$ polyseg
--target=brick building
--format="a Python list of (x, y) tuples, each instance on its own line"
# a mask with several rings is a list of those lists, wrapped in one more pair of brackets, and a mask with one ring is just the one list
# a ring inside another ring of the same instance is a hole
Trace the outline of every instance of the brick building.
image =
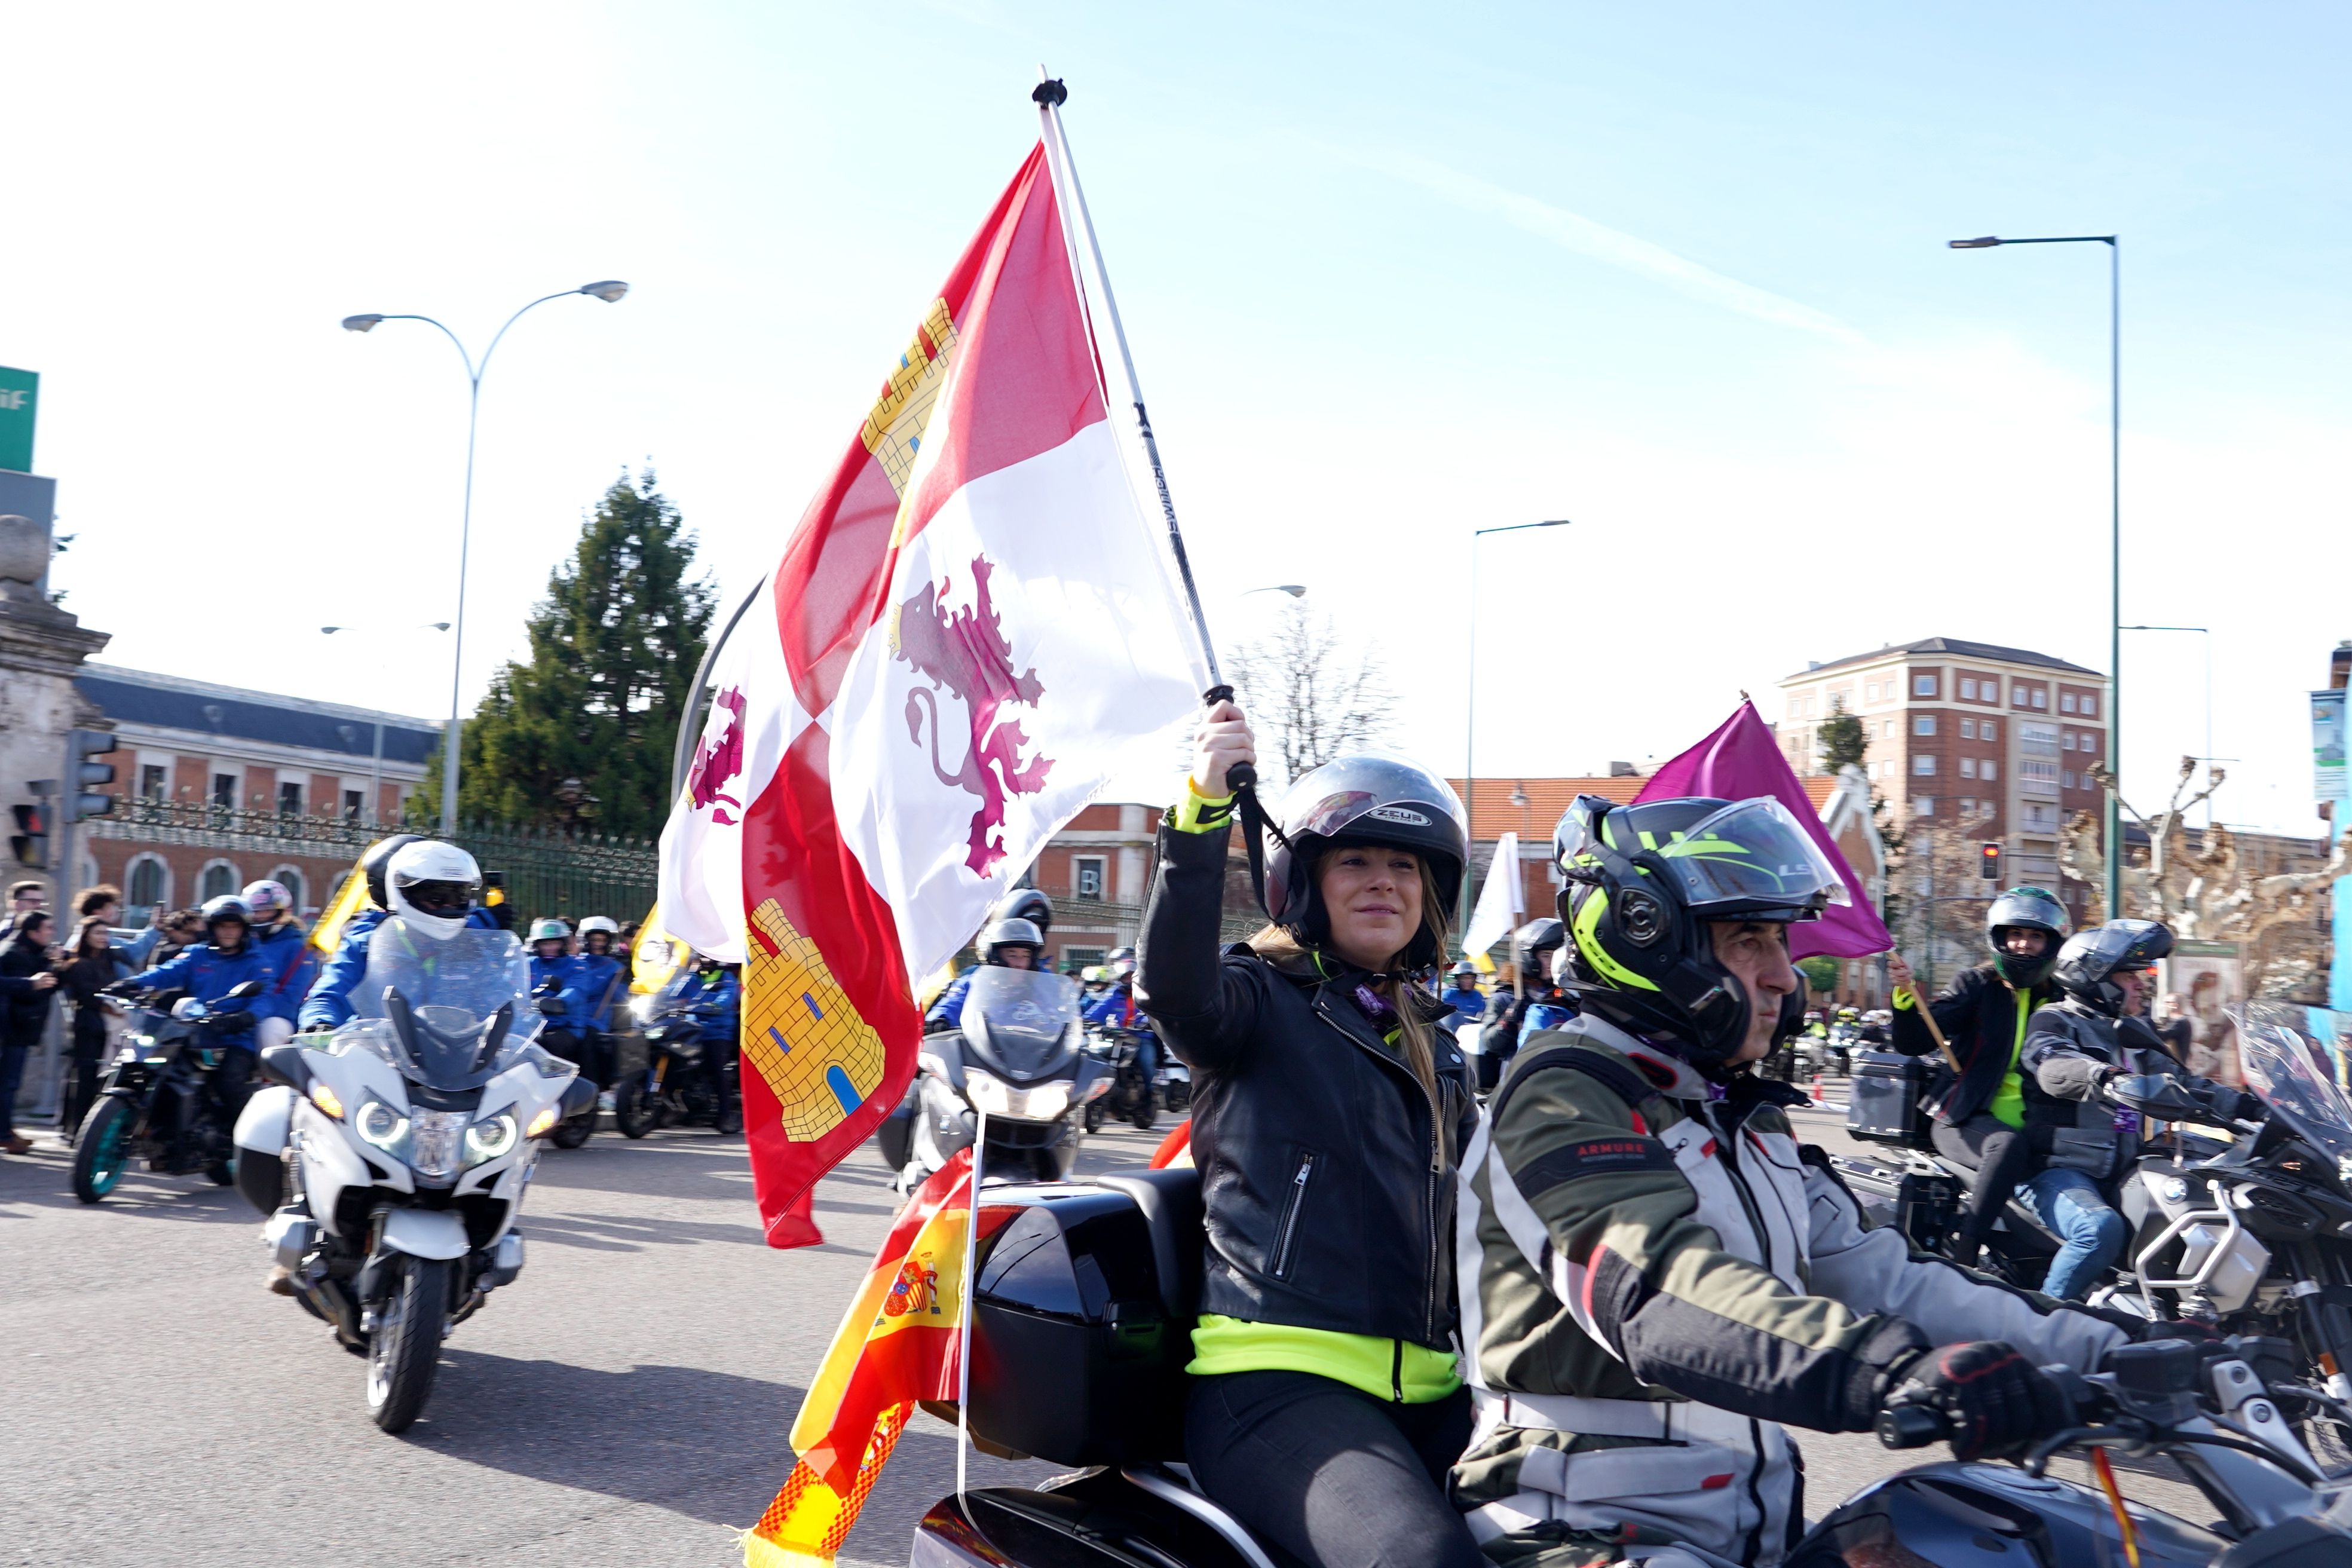
[(117, 750), (93, 760), (113, 764), (117, 781), (105, 791), (135, 806), (79, 825), (74, 887), (104, 880), (124, 889), (128, 919), (142, 923), (151, 902), (183, 908), (266, 877), (285, 882), (306, 910), (321, 905), (352, 859), (349, 847), (322, 846), (318, 855), (299, 853), (298, 844), (256, 854), (250, 826), (257, 817), (331, 817), (362, 824), (399, 821), (405, 797), (423, 784), (425, 760), (439, 739), (442, 727), (429, 721), (89, 662), (74, 679), (80, 695), (103, 711), (119, 740)]
[(1816, 665), (1780, 681), (1785, 713), (1777, 729), (1785, 752), (1798, 771), (1818, 766), (1821, 725), (1840, 711), (1858, 717), (1865, 729), (1867, 780), (1906, 828), (2002, 845), (2005, 882), (2037, 882), (2060, 891), (2081, 917), (2084, 889), (2061, 880), (2058, 831), (2076, 812), (2097, 812), (2103, 797), (2089, 770), (2108, 758), (2107, 677), (2038, 652), (1935, 637)]
[(1154, 847), (1160, 807), (1130, 803), (1101, 803), (1085, 808), (1040, 853), (1025, 882), (1051, 897), (1056, 912), (1047, 944), (1047, 956), (1055, 968), (1070, 970), (1101, 962), (1112, 948), (1135, 945), (1155, 858)]

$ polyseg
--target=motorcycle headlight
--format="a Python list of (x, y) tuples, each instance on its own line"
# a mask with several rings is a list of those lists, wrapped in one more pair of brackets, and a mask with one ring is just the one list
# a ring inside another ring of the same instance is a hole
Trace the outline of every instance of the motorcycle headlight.
[[(350, 1123), (364, 1141), (389, 1152), (394, 1151), (407, 1137), (411, 1125), (409, 1119), (381, 1100), (371, 1099), (362, 1106)], [(315, 1101), (320, 1087), (314, 1079), (312, 1095)], [(341, 1114), (339, 1110), (329, 1114)]]
[(967, 1067), (964, 1073), (966, 1094), (974, 1106), (987, 1114), (1000, 1116), (1012, 1114), (1010, 1091), (1007, 1085), (991, 1074), (980, 1069)]
[(499, 1158), (512, 1149), (518, 1140), (518, 1126), (512, 1114), (502, 1112), (491, 1118), (469, 1125), (464, 1137), (468, 1163), (478, 1163)]
[(652, 994), (641, 994), (630, 999), (629, 1007), (630, 1014), (641, 1026), (651, 1021), (657, 1003), (657, 997)]
[(1069, 1106), (1069, 1085), (1065, 1081), (1055, 1081), (1031, 1089), (1017, 1098), (1026, 1103), (1018, 1107), (1017, 1113), (1035, 1120), (1049, 1121), (1061, 1115)]

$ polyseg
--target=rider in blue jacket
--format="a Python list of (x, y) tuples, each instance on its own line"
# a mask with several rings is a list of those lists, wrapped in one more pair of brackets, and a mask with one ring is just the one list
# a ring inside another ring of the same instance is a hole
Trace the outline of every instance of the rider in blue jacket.
[(1476, 984), (1478, 971), (1474, 964), (1465, 960), (1455, 964), (1451, 973), (1452, 984), (1440, 994), (1440, 1001), (1453, 1011), (1448, 1022), (1456, 1031), (1483, 1018), (1487, 1000)]
[(267, 986), (272, 974), (263, 955), (250, 939), (250, 918), (243, 901), (232, 894), (210, 900), (202, 909), (208, 942), (137, 976), (139, 986), (151, 991), (181, 990), (212, 1009), (245, 1015), (246, 1023), (210, 1031), (207, 1043), (226, 1047), (212, 1079), (232, 1125), (249, 1094), (257, 1045), (254, 1024), (267, 1000), (266, 995), (228, 1005), (226, 1011), (218, 1005), (230, 990), (251, 980)]
[[(986, 930), (982, 939), (983, 966), (1000, 966), (1025, 970), (1034, 968), (1045, 939), (1034, 921), (1017, 918), (1000, 921)], [(960, 974), (925, 1016), (925, 1031), (935, 1032), (957, 1028), (974, 970)]]
[(608, 916), (590, 916), (580, 922), (577, 938), (580, 952), (575, 955), (583, 973), (583, 989), (597, 1027), (607, 1031), (613, 1027), (613, 1011), (628, 994), (630, 976), (627, 967), (611, 950), (619, 928)]
[(1082, 1016), (1088, 1024), (1139, 1030), (1136, 1042), (1139, 1065), (1148, 1081), (1156, 1075), (1159, 1065), (1158, 1043), (1149, 1017), (1138, 1013), (1133, 996), (1136, 959), (1132, 949), (1120, 949), (1108, 962), (1112, 982), (1099, 995), (1082, 1008)]
[(247, 884), (240, 896), (252, 914), (251, 942), (262, 956), (269, 973), (268, 992), (256, 1001), (257, 1037), (261, 1047), (283, 1043), (291, 1037), (301, 1004), (317, 978), (321, 961), (296, 916), (291, 890), (277, 880), (264, 879)]
[(324, 965), (299, 1011), (299, 1027), (304, 1031), (337, 1028), (354, 1016), (350, 995), (365, 975), (369, 943), (374, 931), (395, 913), (425, 937), (444, 940), (465, 929), (504, 930), (494, 911), (478, 905), (483, 880), (472, 856), (446, 843), (408, 837), (389, 856), (362, 858), (362, 868), (376, 907), (356, 915), (345, 928), (339, 950)]

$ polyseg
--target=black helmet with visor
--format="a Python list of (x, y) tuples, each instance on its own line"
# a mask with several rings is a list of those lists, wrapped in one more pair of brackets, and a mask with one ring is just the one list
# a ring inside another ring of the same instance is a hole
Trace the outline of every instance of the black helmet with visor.
[[(2039, 887), (2021, 886), (2007, 889), (1991, 901), (1985, 919), (1986, 940), (1999, 974), (2013, 987), (2023, 991), (2049, 981), (2057, 964), (2060, 947), (2071, 930), (2071, 921), (2063, 904), (2052, 893)], [(2039, 954), (2016, 955), (2006, 951), (2003, 932), (2019, 928), (2042, 931), (2046, 940)]]
[[(1747, 991), (1716, 958), (1712, 924), (1724, 921), (1790, 922), (1818, 918), (1825, 907), (1852, 901), (1846, 884), (1804, 826), (1776, 799), (1678, 798), (1621, 806), (1599, 796), (1579, 796), (1555, 830), (1553, 852), (1566, 879), (1559, 902), (1568, 935), (1567, 984), (1596, 1013), (1633, 1030), (1660, 1035), (1701, 1072), (1719, 1073), (1747, 1039), (1752, 1007)], [(1802, 1023), (1805, 997), (1801, 984), (1780, 1001), (1779, 1035), (1794, 1034)]]
[(2059, 951), (2052, 977), (2063, 991), (2084, 1005), (2109, 1017), (2120, 1017), (2126, 997), (2113, 977), (2120, 972), (2148, 969), (2173, 951), (2173, 935), (2166, 925), (2144, 920), (2122, 919), (2083, 931), (2067, 940)]
[[(1309, 945), (1319, 946), (1329, 939), (1329, 922), (1313, 874), (1326, 849), (1345, 846), (1377, 846), (1406, 849), (1421, 857), (1428, 869), (1424, 898), (1434, 897), (1445, 925), (1453, 920), (1467, 854), (1467, 835), (1461, 801), (1444, 779), (1399, 754), (1368, 750), (1339, 758), (1302, 774), (1286, 791), (1279, 806), (1277, 843), (1267, 862), (1267, 915)], [(1407, 969), (1427, 968), (1443, 959), (1442, 941), (1424, 921), (1407, 946), (1402, 963)]]

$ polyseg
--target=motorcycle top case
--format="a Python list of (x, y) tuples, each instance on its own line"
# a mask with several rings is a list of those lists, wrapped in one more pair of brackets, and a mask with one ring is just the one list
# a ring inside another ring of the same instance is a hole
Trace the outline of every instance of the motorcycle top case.
[(1855, 1051), (1849, 1089), (1848, 1131), (1853, 1138), (1924, 1146), (1926, 1140), (1926, 1112), (1922, 1102), (1929, 1070), (1926, 1060), (1891, 1052)]
[(970, 1427), (992, 1447), (1069, 1466), (1125, 1466), (1181, 1458), (1186, 1379), (1204, 1241), (1197, 1171), (1171, 1169), (1109, 1174), (1087, 1184), (1021, 1185), (982, 1190), (984, 1241), (976, 1280)]

